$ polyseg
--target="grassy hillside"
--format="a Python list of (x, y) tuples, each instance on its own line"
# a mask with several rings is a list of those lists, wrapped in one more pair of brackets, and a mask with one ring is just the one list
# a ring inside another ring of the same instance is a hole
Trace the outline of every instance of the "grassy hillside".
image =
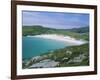
[(68, 29), (68, 31), (70, 31), (80, 33), (85, 33), (89, 32), (89, 26), (85, 27), (78, 28)]
[[(55, 61), (60, 62), (59, 66), (61, 67), (64, 66), (76, 66), (74, 65), (78, 66), (82, 65), (80, 66), (85, 65), (89, 65), (89, 54), (88, 56), (89, 49), (88, 44), (83, 44), (85, 45), (75, 46), (67, 47), (62, 49), (56, 50), (55, 51), (46, 53), (46, 54), (48, 57), (49, 58)], [(76, 58), (75, 60), (76, 56), (78, 60), (78, 56), (79, 58), (80, 56), (79, 60), (82, 60), (79, 62), (76, 61), (75, 63)], [(83, 56), (80, 57), (81, 54)]]
[(22, 31), (22, 35), (25, 36), (30, 35), (34, 35), (47, 34), (59, 34), (63, 35), (67, 36), (65, 35), (72, 37), (77, 38), (75, 39), (80, 39), (89, 40), (89, 33), (88, 35), (89, 30), (88, 27), (79, 28), (69, 29), (57, 29), (47, 28), (37, 25), (33, 26), (23, 26)]

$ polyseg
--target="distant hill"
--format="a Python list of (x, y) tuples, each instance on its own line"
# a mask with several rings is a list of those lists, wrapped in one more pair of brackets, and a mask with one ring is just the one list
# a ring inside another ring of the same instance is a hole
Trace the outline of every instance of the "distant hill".
[(89, 26), (85, 27), (78, 28), (68, 29), (70, 31), (80, 33), (85, 33), (89, 32)]
[(34, 25), (36, 26), (23, 26), (22, 29), (22, 35), (25, 36), (30, 35), (34, 35), (47, 34), (57, 34), (61, 35), (59, 34), (67, 36), (65, 35), (67, 35), (71, 37), (73, 37), (77, 39), (80, 39), (89, 40), (88, 35), (89, 37), (89, 27), (76, 28), (70, 29), (58, 29), (48, 28), (38, 25)]

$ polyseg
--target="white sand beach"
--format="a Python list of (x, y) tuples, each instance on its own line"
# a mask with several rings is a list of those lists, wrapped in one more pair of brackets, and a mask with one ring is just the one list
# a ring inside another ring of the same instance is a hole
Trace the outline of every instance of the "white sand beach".
[(76, 40), (76, 39), (69, 36), (66, 36), (54, 34), (40, 34), (42, 35), (29, 36), (26, 37), (37, 37), (47, 39), (58, 40), (67, 42), (72, 43), (78, 45), (84, 44), (88, 42), (87, 41), (81, 40)]

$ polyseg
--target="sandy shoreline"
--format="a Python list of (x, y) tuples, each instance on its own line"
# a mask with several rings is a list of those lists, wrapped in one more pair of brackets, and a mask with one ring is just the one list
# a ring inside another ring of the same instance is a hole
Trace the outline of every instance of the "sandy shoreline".
[(69, 36), (66, 36), (54, 34), (40, 34), (42, 35), (29, 36), (26, 37), (37, 37), (41, 38), (48, 39), (56, 40), (63, 41), (71, 43), (78, 45), (84, 44), (88, 42), (86, 41), (80, 40), (76, 40), (76, 39)]

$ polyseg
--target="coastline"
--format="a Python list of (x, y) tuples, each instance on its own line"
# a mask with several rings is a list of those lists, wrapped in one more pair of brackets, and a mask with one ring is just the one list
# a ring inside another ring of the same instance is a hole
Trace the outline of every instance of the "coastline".
[[(48, 53), (50, 54), (44, 54), (40, 56), (41, 55), (33, 57), (29, 60), (25, 62), (23, 60), (23, 69), (40, 68), (46, 68), (59, 67), (63, 67), (67, 66), (65, 67), (74, 66), (81, 66), (80, 63), (84, 65), (86, 65), (84, 66), (89, 65), (88, 60), (89, 62), (88, 53), (87, 55), (88, 50), (89, 50), (87, 45), (89, 44), (82, 44), (84, 45), (75, 46), (68, 48), (64, 48), (59, 50), (58, 49), (56, 53), (56, 51), (50, 52)], [(85, 60), (85, 64), (84, 64), (84, 60)], [(82, 49), (83, 51), (84, 52), (81, 51)], [(64, 63), (62, 63), (63, 60)], [(76, 51), (77, 49), (77, 53)]]
[(76, 40), (76, 39), (69, 36), (66, 36), (54, 34), (40, 34), (42, 35), (29, 36), (26, 37), (34, 37), (47, 39), (56, 40), (63, 41), (71, 43), (78, 45), (84, 44), (88, 42), (89, 41), (81, 40)]

